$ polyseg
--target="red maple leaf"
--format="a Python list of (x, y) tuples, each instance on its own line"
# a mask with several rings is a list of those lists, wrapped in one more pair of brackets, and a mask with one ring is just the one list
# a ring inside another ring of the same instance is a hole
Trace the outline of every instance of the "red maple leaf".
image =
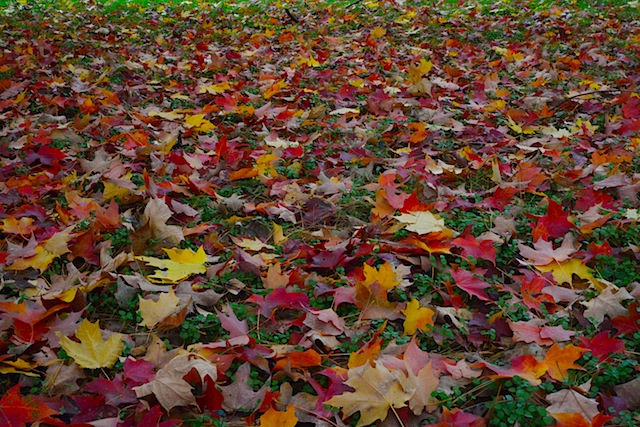
[(576, 226), (568, 220), (568, 214), (564, 212), (560, 204), (551, 199), (548, 199), (548, 209), (546, 215), (539, 217), (531, 215), (526, 215), (532, 219), (537, 219), (537, 222), (532, 224), (532, 234), (534, 241), (538, 240), (540, 238), (547, 240), (563, 237), (568, 232)]
[(590, 339), (583, 337), (580, 338), (581, 346), (589, 350), (593, 356), (597, 357), (600, 363), (608, 359), (614, 353), (623, 354), (627, 352), (624, 341), (614, 338), (609, 337), (609, 332), (603, 331), (596, 335)]
[(33, 396), (26, 396), (24, 397), (20, 395), (20, 389), (21, 385), (17, 384), (6, 392), (0, 400), (0, 425), (8, 427), (25, 427), (29, 423), (40, 421), (50, 416), (58, 413), (50, 408)]
[(491, 287), (490, 284), (480, 279), (478, 276), (481, 276), (487, 271), (483, 269), (474, 269), (475, 274), (467, 270), (461, 269), (456, 270), (451, 270), (450, 273), (454, 279), (458, 287), (466, 292), (470, 295), (474, 296), (483, 301), (492, 301), (492, 298), (486, 294), (485, 290)]

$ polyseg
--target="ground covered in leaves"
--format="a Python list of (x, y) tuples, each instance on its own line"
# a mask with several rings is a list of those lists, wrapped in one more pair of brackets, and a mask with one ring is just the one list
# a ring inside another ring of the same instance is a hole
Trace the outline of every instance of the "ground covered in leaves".
[(527, 2), (489, 6), (406, 4), (361, 1), (351, 4), (196, 5), (111, 8), (92, 3), (25, 6), (17, 2), (0, 13), (0, 361), (0, 425), (148, 426), (198, 425), (323, 426), (572, 426), (637, 425), (640, 405), (639, 207), (640, 167), (639, 29), (636, 4), (585, 10), (570, 5), (534, 8)]

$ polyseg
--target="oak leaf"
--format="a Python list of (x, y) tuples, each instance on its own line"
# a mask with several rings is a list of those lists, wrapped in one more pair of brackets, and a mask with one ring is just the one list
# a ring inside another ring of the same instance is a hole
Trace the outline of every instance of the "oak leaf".
[(90, 369), (107, 368), (111, 368), (117, 361), (124, 347), (121, 334), (115, 333), (106, 340), (103, 340), (99, 326), (99, 322), (92, 323), (85, 318), (76, 331), (75, 336), (81, 341), (78, 343), (59, 333), (56, 333), (60, 341), (61, 346), (72, 359), (81, 367)]
[(400, 378), (381, 364), (374, 362), (372, 366), (368, 363), (355, 368), (349, 369), (346, 384), (355, 389), (355, 392), (348, 392), (334, 396), (324, 403), (342, 408), (344, 416), (348, 417), (355, 413), (360, 411), (360, 418), (355, 427), (359, 427), (371, 424), (378, 420), (384, 420), (390, 408), (398, 408), (405, 407), (408, 401), (413, 395), (413, 391), (408, 391), (404, 389)]

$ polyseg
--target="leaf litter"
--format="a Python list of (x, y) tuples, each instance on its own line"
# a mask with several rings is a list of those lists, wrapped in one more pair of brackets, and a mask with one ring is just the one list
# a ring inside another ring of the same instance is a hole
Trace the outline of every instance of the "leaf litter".
[(587, 9), (563, 2), (538, 9), (530, 1), (453, 7), (440, 3), (362, 1), (351, 4), (222, 4), (123, 6), (117, 14), (99, 3), (11, 4), (0, 14), (0, 323), (1, 423), (9, 425), (216, 425), (501, 425), (635, 425), (640, 415), (634, 392), (638, 380), (640, 248), (638, 218), (640, 103), (637, 91), (638, 23), (634, 4)]

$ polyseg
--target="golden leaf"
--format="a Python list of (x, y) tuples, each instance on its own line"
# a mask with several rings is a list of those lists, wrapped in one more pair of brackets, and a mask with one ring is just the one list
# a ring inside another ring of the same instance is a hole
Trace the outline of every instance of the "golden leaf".
[(122, 334), (116, 333), (112, 335), (105, 341), (102, 338), (99, 326), (99, 322), (92, 323), (85, 318), (74, 335), (80, 341), (79, 343), (72, 340), (58, 332), (56, 334), (59, 338), (60, 344), (69, 356), (74, 359), (79, 366), (90, 369), (105, 368), (110, 368), (115, 364), (123, 349)]
[(435, 312), (429, 308), (421, 307), (419, 301), (414, 298), (407, 303), (407, 308), (401, 312), (405, 315), (404, 328), (404, 335), (413, 335), (419, 330), (425, 331), (429, 329), (429, 327), (434, 325), (433, 317)]
[(195, 274), (205, 273), (207, 268), (203, 265), (206, 260), (206, 254), (201, 246), (196, 253), (190, 249), (164, 249), (170, 258), (169, 260), (143, 256), (136, 256), (135, 259), (143, 261), (150, 265), (158, 268), (154, 274), (146, 277), (151, 281), (170, 284), (178, 283), (186, 279)]

